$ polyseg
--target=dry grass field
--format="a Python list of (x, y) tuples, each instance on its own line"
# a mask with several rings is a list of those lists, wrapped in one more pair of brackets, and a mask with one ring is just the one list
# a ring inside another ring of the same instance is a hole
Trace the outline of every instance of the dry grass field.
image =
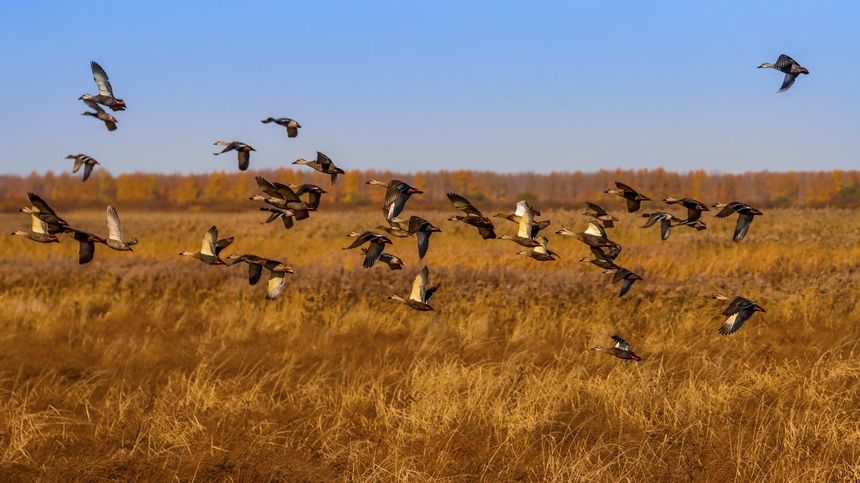
[[(408, 263), (399, 273), (381, 265), (362, 270), (359, 250), (345, 251), (347, 231), (369, 229), (383, 221), (378, 209), (339, 213), (320, 212), (286, 232), (280, 224), (260, 225), (265, 216), (250, 207), (243, 213), (151, 213), (119, 210), (125, 237), (141, 239), (134, 253), (113, 252), (99, 245), (94, 262), (80, 267), (74, 240), (46, 246), (7, 234), (30, 223), (24, 214), (0, 214), (5, 236), (0, 243), (2, 327), (0, 344), (0, 473), (3, 481), (395, 481), (860, 481), (860, 215), (855, 211), (767, 209), (740, 244), (730, 243), (735, 218), (718, 220), (706, 212), (707, 232), (679, 228), (663, 243), (656, 228), (639, 229), (645, 219), (624, 213), (610, 236), (625, 247), (618, 262), (644, 276), (623, 299), (600, 269), (577, 260), (590, 254), (585, 244), (551, 234), (549, 246), (564, 258), (544, 264), (515, 254), (519, 246), (507, 241), (481, 240), (474, 228), (444, 220), (457, 211), (419, 213), (444, 231), (431, 237), (429, 255), (420, 263), (414, 239), (395, 239), (390, 251)], [(248, 252), (287, 260), (295, 270), (281, 299), (266, 301), (263, 286), (248, 286), (246, 267), (208, 266), (177, 253), (198, 250), (203, 233), (213, 224), (236, 241), (224, 254)], [(748, 297), (766, 308), (731, 336), (718, 335), (726, 303), (708, 298), (717, 292)], [(432, 302), (437, 312), (417, 312), (385, 297), (408, 294), (413, 278), (426, 262), (433, 282), (443, 283)], [(610, 345), (613, 333), (626, 338), (644, 361), (638, 363), (587, 350), (596, 344)], [(104, 210), (61, 213), (73, 226), (105, 235)], [(565, 226), (581, 232), (587, 220), (577, 212), (543, 210), (554, 231)], [(498, 232), (514, 234), (515, 224), (498, 219)]]

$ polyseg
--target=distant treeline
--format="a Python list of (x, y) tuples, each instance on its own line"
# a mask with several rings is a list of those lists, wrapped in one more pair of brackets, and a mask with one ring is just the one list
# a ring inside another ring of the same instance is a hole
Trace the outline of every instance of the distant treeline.
[(557, 172), (546, 174), (527, 173), (505, 174), (461, 170), (424, 172), (409, 174), (387, 172), (350, 170), (331, 187), (328, 176), (308, 169), (281, 169), (250, 172), (218, 172), (190, 175), (137, 173), (114, 176), (98, 166), (88, 182), (82, 182), (80, 174), (33, 173), (25, 177), (5, 175), (0, 177), (3, 210), (19, 209), (27, 203), (27, 192), (36, 192), (56, 207), (64, 209), (100, 207), (111, 204), (129, 208), (168, 210), (205, 210), (234, 211), (246, 209), (249, 205), (241, 202), (259, 191), (253, 177), (259, 175), (271, 181), (317, 184), (329, 192), (323, 199), (324, 206), (344, 207), (382, 204), (383, 188), (364, 184), (373, 177), (382, 180), (401, 179), (415, 185), (426, 193), (413, 196), (410, 206), (428, 208), (447, 206), (446, 192), (455, 192), (467, 197), (481, 208), (512, 208), (516, 200), (527, 199), (539, 208), (580, 208), (585, 201), (593, 201), (612, 209), (621, 209), (624, 200), (602, 193), (618, 179), (655, 200), (670, 196), (695, 198), (708, 204), (738, 200), (762, 208), (800, 206), (812, 207), (833, 206), (857, 208), (860, 204), (860, 171), (800, 172), (761, 172), (737, 174), (707, 173), (703, 170), (680, 173), (662, 170), (603, 170), (596, 172)]

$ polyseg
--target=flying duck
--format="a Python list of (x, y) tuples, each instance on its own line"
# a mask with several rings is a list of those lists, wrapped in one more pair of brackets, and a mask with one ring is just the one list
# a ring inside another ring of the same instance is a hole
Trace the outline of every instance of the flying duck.
[(98, 241), (115, 250), (120, 251), (133, 251), (131, 247), (139, 242), (136, 237), (127, 242), (123, 241), (119, 217), (117, 211), (112, 205), (107, 205), (107, 223), (109, 234), (107, 239), (103, 239), (99, 238)]
[(375, 179), (371, 179), (364, 184), (383, 186), (387, 189), (383, 202), (382, 210), (388, 221), (402, 213), (406, 203), (412, 194), (423, 194), (423, 191), (400, 180), (394, 179), (388, 182), (383, 182)]
[(600, 206), (590, 202), (586, 202), (587, 208), (588, 208), (585, 212), (581, 213), (586, 216), (592, 217), (603, 222), (604, 228), (614, 228), (614, 221), (619, 221), (619, 219), (609, 214)]
[(365, 259), (362, 266), (366, 268), (372, 267), (382, 254), (385, 244), (393, 244), (390, 239), (382, 235), (368, 231), (362, 233), (352, 232), (346, 236), (358, 237), (350, 246), (342, 248), (343, 250), (356, 248), (368, 242), (369, 246), (365, 253)]
[(615, 184), (617, 188), (611, 188), (604, 191), (605, 193), (617, 195), (626, 199), (628, 212), (634, 212), (640, 209), (641, 201), (646, 201), (651, 199), (643, 195), (632, 188), (616, 180)]
[(718, 218), (724, 218), (736, 213), (740, 214), (739, 215), (733, 236), (732, 241), (736, 243), (742, 240), (748, 232), (754, 216), (758, 215), (762, 215), (762, 212), (751, 206), (737, 201), (733, 201), (727, 204), (717, 202), (711, 207), (716, 208), (722, 208), (722, 210), (715, 215)]
[(527, 212), (530, 207), (533, 211), (533, 216), (540, 216), (541, 212), (537, 210), (532, 208), (526, 200), (522, 200), (517, 203), (517, 206), (515, 212), (511, 214), (501, 213), (494, 215), (494, 217), (502, 218), (506, 219), (515, 223), (519, 223), (522, 216)]
[[(605, 270), (614, 270), (619, 267), (613, 262), (620, 250), (620, 246), (616, 245), (618, 248), (617, 252), (613, 253), (607, 254), (600, 248), (596, 247), (590, 247), (592, 252), (595, 256), (595, 259), (590, 259), (586, 257), (580, 259), (579, 262), (589, 262)], [(615, 246), (611, 249), (614, 250)]]
[(284, 291), (286, 273), (294, 273), (291, 267), (277, 260), (260, 257), (252, 254), (246, 254), (240, 255), (232, 254), (226, 258), (231, 261), (230, 266), (240, 262), (248, 263), (249, 270), (249, 284), (254, 285), (258, 283), (261, 278), (263, 267), (271, 272), (267, 285), (267, 289), (266, 300), (273, 300), (279, 297)]
[(708, 207), (702, 202), (689, 198), (683, 198), (679, 199), (669, 196), (667, 196), (662, 200), (668, 204), (679, 204), (688, 210), (686, 221), (693, 222), (699, 219), (703, 211), (710, 211)]
[[(401, 270), (405, 264), (402, 259), (389, 253), (384, 252), (380, 254), (379, 261), (383, 263), (387, 264), (390, 270)], [(362, 253), (366, 255), (368, 248), (361, 248)]]
[(17, 211), (28, 213), (46, 223), (49, 232), (54, 233), (58, 233), (62, 231), (63, 227), (68, 226), (68, 223), (57, 215), (42, 198), (32, 192), (28, 192), (28, 197), (32, 207), (25, 207)]
[(96, 160), (86, 155), (82, 154), (75, 155), (67, 155), (65, 159), (75, 159), (73, 168), (72, 173), (76, 173), (82, 166), (84, 167), (83, 176), (83, 181), (86, 181), (90, 176), (96, 164), (100, 164)]
[(419, 258), (423, 259), (428, 249), (430, 235), (434, 232), (441, 232), (441, 230), (433, 225), (428, 221), (420, 217), (412, 215), (409, 220), (408, 233), (411, 235), (417, 233), (417, 239)]
[(256, 176), (255, 179), (259, 188), (269, 196), (253, 195), (249, 200), (263, 201), (273, 206), (282, 210), (289, 210), (293, 213), (297, 221), (305, 219), (309, 217), (309, 211), (317, 211), (316, 207), (311, 204), (300, 199), (298, 195), (288, 186), (278, 182), (271, 183), (261, 176)]
[(297, 196), (300, 196), (304, 194), (308, 194), (308, 203), (318, 210), (321, 199), (321, 194), (329, 193), (317, 185), (309, 184), (296, 185), (294, 184), (288, 184), (289, 188), (294, 191)]
[(627, 342), (617, 335), (613, 335), (611, 338), (616, 342), (614, 346), (608, 349), (599, 345), (592, 348), (589, 350), (604, 352), (619, 358), (628, 360), (641, 361), (641, 358), (635, 354), (633, 350)]
[(796, 79), (801, 74), (809, 74), (808, 70), (800, 65), (790, 57), (784, 54), (781, 54), (775, 64), (763, 63), (757, 68), (772, 68), (784, 73), (785, 75), (784, 80), (778, 92), (780, 93), (786, 91), (792, 86)]
[(584, 232), (578, 233), (568, 229), (563, 228), (555, 233), (560, 235), (573, 237), (590, 246), (599, 248), (604, 247), (612, 247), (616, 245), (616, 243), (608, 239), (607, 235), (602, 225), (596, 219), (591, 219), (589, 222), (589, 226)]
[(59, 243), (59, 239), (50, 232), (47, 223), (39, 218), (35, 212), (29, 212), (31, 215), (31, 227), (29, 231), (17, 230), (11, 234), (13, 235), (22, 236), (40, 243), (50, 243), (54, 242)]
[(427, 287), (429, 276), (429, 270), (426, 265), (416, 277), (413, 283), (412, 292), (407, 300), (395, 294), (388, 297), (388, 299), (396, 300), (405, 304), (413, 309), (421, 311), (432, 311), (436, 309), (426, 304), (435, 292), (439, 288), (440, 284), (429, 287)]
[(225, 239), (218, 239), (218, 230), (216, 226), (212, 226), (206, 233), (203, 238), (200, 252), (195, 253), (185, 250), (179, 255), (191, 256), (207, 264), (214, 265), (227, 265), (219, 256), (220, 252), (234, 241), (234, 237), (230, 237)]
[(99, 90), (99, 94), (95, 96), (88, 94), (83, 94), (78, 100), (89, 101), (104, 105), (110, 108), (114, 111), (125, 110), (126, 106), (125, 102), (121, 99), (115, 98), (113, 94), (111, 85), (108, 76), (103, 69), (98, 63), (91, 61), (91, 68), (93, 76)]
[(335, 184), (338, 175), (346, 173), (341, 168), (336, 167), (330, 158), (321, 152), (317, 151), (317, 158), (313, 161), (308, 161), (302, 158), (295, 161), (292, 164), (306, 165), (324, 174), (329, 174), (331, 178), (331, 185)]
[(642, 216), (650, 219), (640, 228), (649, 228), (659, 221), (661, 229), (661, 239), (664, 241), (668, 239), (670, 235), (671, 226), (677, 226), (677, 223), (673, 225), (672, 222), (675, 221), (677, 222), (681, 220), (670, 213), (661, 211), (657, 211), (653, 213), (643, 213)]
[(90, 116), (103, 121), (108, 131), (113, 131), (117, 129), (116, 123), (118, 122), (116, 118), (111, 115), (106, 113), (97, 103), (89, 99), (84, 99), (84, 101), (88, 106), (97, 112), (92, 112), (86, 111), (81, 115)]
[(104, 241), (99, 237), (94, 234), (68, 227), (64, 227), (62, 233), (79, 242), (79, 264), (86, 264), (93, 260), (95, 249), (95, 243), (98, 242), (103, 243)]
[(458, 209), (466, 213), (466, 216), (459, 216), (455, 215), (448, 219), (450, 221), (460, 221), (470, 225), (476, 227), (483, 239), (496, 239), (496, 234), (494, 230), (494, 225), (490, 219), (486, 217), (465, 198), (455, 193), (447, 193), (448, 200)]
[(413, 235), (408, 232), (408, 221), (395, 217), (390, 220), (388, 220), (389, 226), (378, 225), (376, 228), (387, 232), (393, 236), (405, 238)]
[(517, 235), (513, 236), (505, 235), (500, 236), (499, 239), (506, 240), (510, 240), (524, 247), (531, 248), (540, 246), (540, 243), (534, 238), (540, 230), (540, 226), (534, 223), (534, 209), (530, 207), (521, 214), (519, 219)]
[(269, 123), (273, 122), (281, 126), (285, 127), (289, 138), (295, 138), (298, 134), (298, 129), (302, 127), (298, 122), (292, 119), (288, 118), (274, 118), (270, 117), (265, 120), (260, 121), (263, 123)]
[(613, 269), (604, 270), (604, 273), (609, 273), (613, 271), (615, 272), (613, 277), (612, 284), (617, 283), (623, 280), (619, 296), (620, 297), (624, 296), (630, 289), (636, 280), (642, 280), (642, 277), (625, 268), (617, 266)]
[(718, 331), (721, 334), (726, 335), (731, 334), (738, 330), (755, 312), (767, 312), (764, 308), (752, 301), (743, 297), (738, 296), (731, 298), (721, 294), (717, 294), (712, 297), (714, 299), (730, 301), (728, 308), (721, 314), (729, 317)]
[(533, 250), (522, 250), (516, 253), (518, 255), (524, 255), (539, 261), (554, 261), (561, 258), (558, 254), (548, 249), (548, 238), (541, 236), (536, 240), (540, 245), (531, 249)]
[(217, 155), (233, 150), (237, 151), (238, 155), (238, 166), (241, 171), (247, 170), (249, 166), (250, 156), (250, 151), (257, 151), (252, 147), (242, 142), (234, 141), (229, 143), (220, 140), (214, 143), (214, 145), (226, 146), (221, 152), (212, 154)]

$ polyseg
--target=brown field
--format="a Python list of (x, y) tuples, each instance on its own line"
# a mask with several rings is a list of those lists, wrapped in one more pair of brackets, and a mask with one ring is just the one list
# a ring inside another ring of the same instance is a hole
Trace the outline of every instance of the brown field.
[[(395, 239), (391, 251), (406, 260), (406, 270), (362, 269), (359, 250), (345, 251), (347, 231), (372, 228), (382, 221), (378, 208), (342, 213), (317, 213), (288, 232), (279, 224), (261, 225), (263, 213), (153, 213), (126, 211), (118, 206), (126, 238), (141, 238), (134, 254), (97, 248), (94, 262), (79, 267), (75, 241), (45, 246), (7, 234), (30, 223), (24, 214), (2, 214), (2, 334), (0, 338), (0, 473), (3, 481), (539, 481), (857, 481), (860, 477), (860, 306), (860, 214), (846, 210), (772, 209), (757, 219), (740, 245), (729, 242), (735, 219), (718, 220), (706, 212), (707, 232), (678, 228), (662, 243), (657, 228), (639, 229), (644, 219), (625, 214), (611, 236), (625, 247), (618, 262), (644, 276), (623, 299), (601, 270), (576, 260), (590, 255), (585, 244), (552, 234), (550, 246), (564, 258), (547, 264), (513, 255), (520, 247), (508, 241), (480, 240), (474, 228), (444, 220), (456, 210), (420, 213), (444, 231), (433, 235), (425, 262), (442, 286), (431, 302), (438, 312), (418, 313), (385, 297), (393, 293), (407, 295), (421, 263), (413, 239)], [(248, 286), (246, 268), (208, 266), (178, 254), (182, 249), (198, 250), (203, 232), (214, 224), (237, 241), (224, 253), (251, 253), (288, 260), (295, 270), (283, 298), (267, 302), (262, 285)], [(726, 303), (707, 298), (717, 292), (747, 296), (767, 308), (730, 337), (717, 334)], [(644, 361), (638, 364), (587, 350), (617, 333), (628, 340)], [(61, 213), (75, 226), (105, 235), (104, 210)], [(581, 232), (587, 220), (575, 211), (544, 211), (553, 232), (564, 225)], [(498, 219), (499, 232), (513, 234), (515, 224)]]

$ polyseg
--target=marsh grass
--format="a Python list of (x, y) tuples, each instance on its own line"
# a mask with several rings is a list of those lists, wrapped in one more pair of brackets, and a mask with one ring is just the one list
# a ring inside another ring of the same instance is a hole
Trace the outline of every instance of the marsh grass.
[[(3, 331), (0, 335), (0, 471), (6, 481), (392, 481), (844, 481), (860, 479), (860, 385), (858, 288), (860, 284), (860, 219), (854, 211), (770, 210), (756, 220), (743, 243), (730, 243), (734, 221), (705, 217), (710, 229), (703, 232), (676, 228), (668, 242), (660, 241), (657, 229), (639, 229), (644, 219), (627, 214), (610, 235), (625, 247), (618, 261), (645, 277), (622, 299), (608, 274), (577, 260), (591, 254), (574, 239), (550, 235), (551, 246), (563, 260), (545, 264), (513, 254), (520, 248), (509, 241), (480, 240), (474, 228), (444, 220), (454, 212), (421, 213), (444, 231), (431, 237), (427, 259), (419, 262), (414, 239), (395, 239), (391, 251), (407, 262), (405, 270), (362, 269), (359, 250), (345, 250), (348, 231), (372, 228), (382, 220), (373, 212), (317, 213), (288, 232), (280, 224), (262, 225), (263, 213), (144, 213), (119, 208), (126, 238), (140, 238), (133, 254), (97, 248), (94, 262), (79, 267), (73, 240), (47, 246), (8, 236), (0, 242)], [(248, 286), (246, 267), (210, 267), (177, 253), (198, 250), (203, 233), (213, 224), (237, 241), (226, 251), (287, 259), (295, 271), (282, 298), (266, 302), (262, 286)], [(719, 336), (723, 303), (707, 298), (717, 292), (745, 295), (766, 307), (732, 336)], [(406, 295), (424, 262), (442, 287), (431, 303), (438, 311), (420, 314), (385, 298), (392, 293)], [(618, 332), (645, 359), (638, 365), (587, 350)], [(103, 211), (82, 211), (63, 214), (76, 227), (105, 234)], [(572, 211), (546, 212), (553, 229), (583, 230), (587, 219)], [(29, 223), (23, 215), (2, 215), (0, 221), (8, 233)], [(498, 232), (514, 233), (515, 224), (498, 219)]]

